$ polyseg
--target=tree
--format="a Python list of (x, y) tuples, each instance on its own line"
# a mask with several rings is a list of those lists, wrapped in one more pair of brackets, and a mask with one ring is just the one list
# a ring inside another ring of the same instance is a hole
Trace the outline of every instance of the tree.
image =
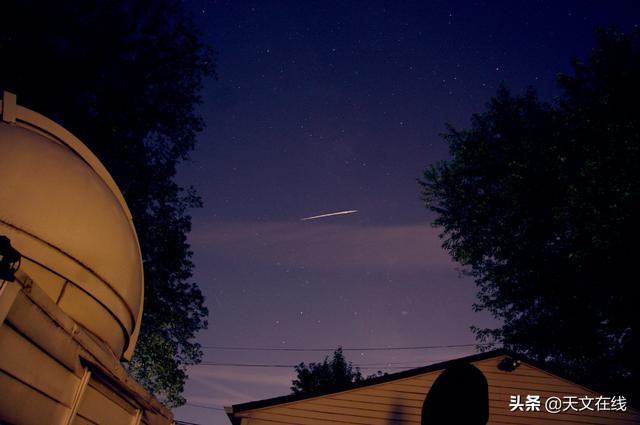
[(451, 159), (428, 166), (421, 181), (423, 198), (436, 217), (433, 225), (442, 228), (443, 247), (473, 276), (479, 289), (475, 310), (487, 310), (504, 323), (497, 329), (474, 329), (479, 341), (499, 344), (524, 353), (591, 386), (636, 398), (640, 396), (640, 317), (637, 313), (638, 278), (635, 263), (640, 232), (638, 217), (640, 209), (640, 115), (635, 105), (640, 97), (640, 31), (624, 34), (611, 30), (597, 32), (597, 44), (586, 64), (573, 60), (574, 76), (562, 75), (558, 78), (562, 95), (555, 104), (542, 103), (531, 88), (524, 96), (514, 96), (502, 85), (484, 113), (473, 115), (470, 130), (449, 129), (444, 137), (450, 146)]
[(334, 351), (331, 361), (327, 355), (322, 363), (311, 362), (308, 366), (303, 362), (295, 367), (297, 378), (293, 380), (290, 388), (294, 394), (342, 388), (353, 383), (360, 382), (366, 379), (382, 375), (381, 371), (364, 379), (358, 367), (354, 368), (351, 362), (347, 362), (345, 358), (341, 346)]
[(203, 353), (193, 340), (195, 333), (207, 326), (207, 311), (201, 291), (191, 280), (193, 265), (186, 237), (192, 223), (187, 209), (200, 206), (200, 200), (192, 188), (180, 188), (173, 180), (177, 164), (186, 159), (203, 124), (193, 107), (200, 102), (199, 93), (203, 78), (213, 73), (212, 50), (201, 41), (193, 23), (175, 0), (60, 1), (56, 2), (26, 0), (3, 5), (3, 24), (0, 30), (0, 52), (3, 62), (0, 72), (0, 88), (17, 93), (20, 103), (57, 121), (82, 139), (106, 166), (122, 190), (132, 213), (140, 241), (145, 271), (145, 302), (141, 333), (133, 360), (128, 366), (134, 377), (168, 405), (177, 406), (186, 402), (181, 395), (186, 377), (185, 366), (199, 362)]

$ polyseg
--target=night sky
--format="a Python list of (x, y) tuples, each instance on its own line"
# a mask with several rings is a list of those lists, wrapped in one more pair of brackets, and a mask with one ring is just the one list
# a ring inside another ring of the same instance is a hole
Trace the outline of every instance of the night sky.
[[(372, 1), (312, 2), (228, 2), (193, 0), (184, 2), (206, 39), (217, 51), (218, 79), (206, 82), (201, 109), (206, 125), (190, 162), (183, 164), (178, 175), (181, 185), (194, 185), (204, 200), (204, 208), (193, 211), (193, 228), (190, 238), (196, 267), (194, 276), (208, 299), (209, 329), (198, 334), (202, 346), (308, 348), (394, 347), (472, 344), (476, 341), (469, 327), (497, 325), (487, 314), (474, 313), (475, 285), (440, 247), (439, 231), (430, 227), (433, 217), (423, 206), (417, 181), (427, 164), (447, 158), (448, 148), (440, 136), (448, 124), (466, 128), (472, 113), (482, 111), (502, 80), (517, 95), (530, 85), (548, 102), (558, 94), (554, 78), (558, 72), (570, 72), (570, 57), (585, 58), (592, 47), (594, 27), (614, 25), (625, 31), (638, 26), (638, 7), (635, 1), (383, 2)], [(190, 368), (185, 394), (189, 404), (175, 411), (176, 419), (211, 425), (229, 424), (220, 406), (287, 394), (294, 374), (291, 367), (241, 367), (202, 365)], [(346, 351), (347, 359), (362, 366), (365, 374), (381, 370), (390, 372), (474, 353), (474, 346), (425, 350)], [(322, 360), (329, 352), (236, 351), (205, 349), (204, 362), (285, 365)], [(359, 210), (354, 214), (300, 222), (303, 217), (344, 210)]]

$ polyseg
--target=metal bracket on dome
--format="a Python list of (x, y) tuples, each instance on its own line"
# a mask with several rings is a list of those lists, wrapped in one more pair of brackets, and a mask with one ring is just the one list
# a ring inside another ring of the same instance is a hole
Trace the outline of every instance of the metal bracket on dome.
[(11, 246), (10, 239), (4, 235), (0, 235), (0, 280), (12, 282), (15, 280), (15, 273), (20, 266), (21, 254), (16, 249)]
[(4, 91), (2, 101), (2, 121), (9, 123), (16, 123), (17, 109), (16, 95), (10, 92)]
[(15, 282), (15, 278), (14, 274), (19, 266), (20, 258), (20, 253), (11, 246), (9, 239), (5, 236), (0, 236), (0, 325), (1, 327), (21, 288), (19, 284)]

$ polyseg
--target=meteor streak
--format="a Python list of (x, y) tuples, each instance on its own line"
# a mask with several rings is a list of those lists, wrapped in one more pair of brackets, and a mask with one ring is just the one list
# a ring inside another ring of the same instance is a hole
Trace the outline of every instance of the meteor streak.
[(349, 210), (347, 211), (343, 211), (325, 214), (314, 216), (303, 218), (302, 217), (301, 221), (304, 221), (316, 219), (333, 216), (350, 214), (355, 213), (359, 210)]

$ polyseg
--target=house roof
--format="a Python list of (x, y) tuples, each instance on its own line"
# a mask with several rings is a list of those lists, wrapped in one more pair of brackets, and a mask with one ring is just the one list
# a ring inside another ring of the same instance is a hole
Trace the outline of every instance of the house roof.
[[(368, 379), (363, 381), (327, 390), (314, 391), (306, 393), (289, 395), (233, 405), (225, 408), (228, 417), (233, 425), (241, 425), (242, 419), (253, 413), (249, 411), (266, 409), (305, 400), (316, 398), (362, 388), (366, 391), (371, 391), (367, 387), (392, 382), (397, 385), (396, 381), (408, 378), (417, 378), (421, 375), (439, 371), (462, 364), (485, 364), (485, 370), (488, 361), (497, 358), (510, 358), (517, 361), (530, 370), (539, 370), (543, 376), (548, 376), (579, 389), (581, 388), (586, 393), (603, 394), (603, 392), (582, 385), (556, 371), (548, 371), (548, 367), (523, 355), (504, 349), (499, 349), (437, 363), (426, 366)], [(627, 403), (628, 407), (632, 410), (634, 417), (633, 421), (637, 420), (640, 416), (636, 406), (632, 403)], [(504, 370), (500, 364), (493, 364), (493, 369), (497, 365), (501, 372), (496, 371), (488, 373), (496, 379), (495, 373), (511, 372), (510, 368)], [(497, 378), (496, 387), (505, 387), (498, 381), (505, 378)], [(540, 382), (536, 382), (533, 388), (539, 388)], [(519, 374), (518, 376), (528, 379), (526, 375)], [(625, 417), (622, 423), (629, 423)], [(288, 406), (282, 406), (286, 410)], [(485, 374), (489, 371), (483, 370)], [(557, 383), (552, 384), (557, 387)]]
[(447, 368), (457, 364), (474, 362), (504, 355), (508, 355), (516, 359), (526, 360), (530, 364), (535, 363), (515, 353), (505, 349), (498, 349), (477, 354), (436, 363), (422, 367), (412, 369), (368, 379), (348, 385), (333, 388), (329, 390), (320, 390), (297, 394), (293, 394), (266, 399), (233, 405), (229, 407), (225, 407), (226, 412), (233, 424), (239, 424), (239, 418), (234, 417), (233, 415), (240, 412), (308, 399), (340, 392), (369, 386), (410, 377)]

